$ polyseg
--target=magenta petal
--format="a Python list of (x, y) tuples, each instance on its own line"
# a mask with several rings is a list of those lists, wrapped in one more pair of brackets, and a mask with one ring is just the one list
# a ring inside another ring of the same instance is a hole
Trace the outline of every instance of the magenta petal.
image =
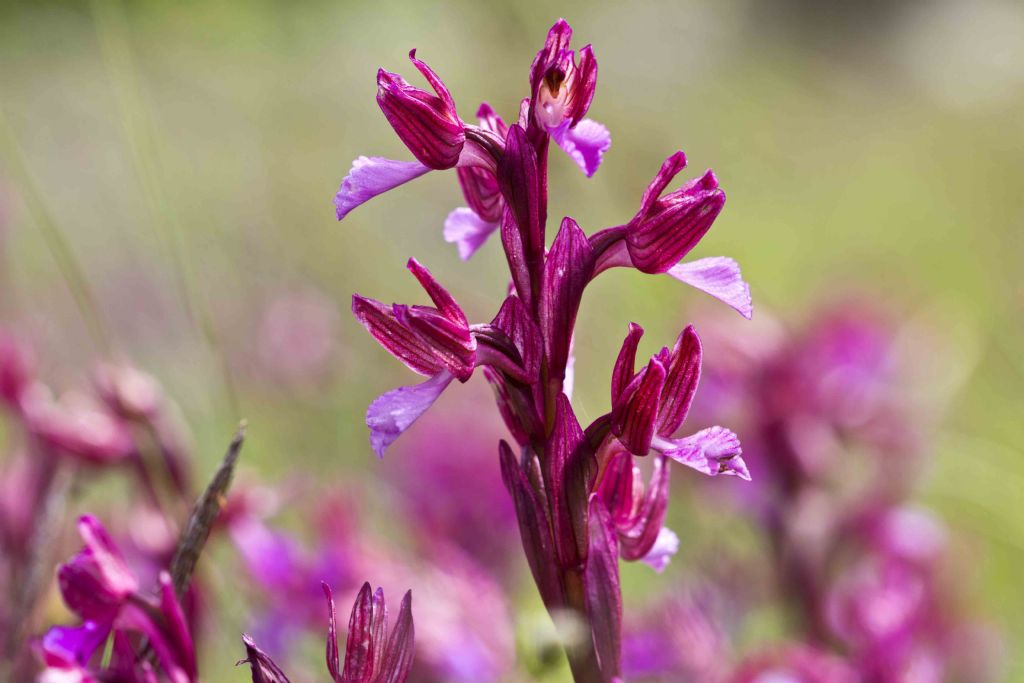
[(611, 402), (614, 406), (622, 393), (628, 386), (635, 376), (635, 360), (637, 348), (644, 331), (640, 325), (630, 322), (627, 335), (623, 343), (613, 369), (611, 381)]
[(372, 681), (373, 671), (374, 648), (380, 644), (374, 642), (372, 637), (373, 593), (369, 583), (365, 582), (359, 592), (350, 615), (346, 645), (343, 680), (360, 681)]
[(82, 626), (76, 627), (56, 626), (51, 628), (41, 637), (36, 646), (45, 665), (59, 667), (76, 665), (85, 666), (109, 635), (109, 627), (87, 620)]
[(567, 483), (566, 471), (570, 462), (576, 455), (584, 438), (584, 433), (573, 411), (568, 398), (563, 394), (559, 394), (556, 399), (554, 427), (547, 446), (546, 473), (545, 479), (552, 515), (556, 554), (563, 567), (574, 567), (581, 563), (587, 552), (585, 529), (576, 527), (573, 522), (584, 519), (587, 505), (587, 491), (585, 486), (570, 487)]
[(652, 358), (645, 370), (634, 379), (618, 398), (612, 410), (613, 431), (625, 447), (636, 455), (646, 455), (650, 447), (655, 431), (662, 391), (666, 378), (666, 368), (657, 358)]
[(584, 289), (589, 281), (593, 263), (592, 250), (586, 236), (574, 220), (566, 216), (563, 221), (545, 261), (543, 287), (541, 292), (540, 321), (548, 359), (550, 378), (559, 381), (563, 380), (568, 357), (572, 333)]
[(684, 422), (697, 389), (701, 373), (702, 347), (694, 328), (691, 324), (679, 336), (673, 348), (668, 365), (666, 379), (662, 394), (656, 433), (669, 438)]
[(190, 676), (190, 680), (194, 680), (197, 676), (197, 667), (194, 644), (184, 612), (176, 594), (170, 574), (162, 570), (158, 578), (160, 590), (160, 607), (167, 625), (167, 631), (171, 646), (175, 649), (178, 662)]
[(452, 374), (446, 371), (441, 371), (426, 381), (416, 385), (397, 388), (382, 395), (373, 401), (367, 410), (366, 423), (371, 431), (370, 442), (374, 451), (379, 457), (383, 457), (385, 450), (429, 408), (454, 378)]
[(387, 643), (387, 648), (380, 665), (380, 672), (378, 680), (382, 683), (405, 683), (411, 670), (415, 649), (415, 632), (412, 614), (412, 595), (411, 590), (406, 592), (403, 598), (395, 626), (391, 633)]
[(671, 441), (661, 440), (657, 445), (666, 456), (707, 475), (714, 476), (721, 474), (738, 476), (743, 479), (750, 480), (749, 472), (741, 456), (742, 450), (739, 439), (732, 431), (719, 426), (715, 426), (700, 431), (691, 436)]
[(686, 155), (680, 150), (671, 155), (665, 160), (654, 178), (645, 191), (642, 198), (638, 216), (649, 212), (669, 184), (687, 165)]
[(590, 119), (583, 119), (574, 127), (570, 128), (567, 122), (551, 132), (552, 138), (561, 149), (577, 164), (587, 177), (592, 177), (600, 165), (604, 154), (610, 148), (611, 142), (610, 131), (603, 125)]
[(472, 256), (500, 226), (500, 222), (489, 222), (481, 219), (471, 208), (461, 207), (453, 210), (447, 217), (444, 224), (444, 237), (445, 241), (456, 244), (461, 260), (469, 260)]
[(340, 680), (342, 673), (337, 638), (336, 613), (332, 592), (329, 586), (325, 581), (321, 583), (328, 609), (328, 632), (326, 640), (325, 655), (328, 670), (333, 680)]
[(160, 668), (166, 673), (168, 679), (175, 683), (196, 680), (189, 672), (194, 668), (194, 661), (185, 661), (176, 637), (167, 633), (156, 620), (148, 607), (130, 601), (123, 606), (113, 624), (114, 631), (130, 631), (140, 634), (147, 639), (158, 659)]
[(342, 221), (350, 211), (376, 196), (390, 190), (425, 174), (432, 169), (416, 161), (402, 161), (376, 157), (361, 156), (354, 160), (350, 172), (343, 180), (334, 200), (336, 210), (337, 220)]
[(743, 280), (739, 266), (735, 260), (727, 257), (710, 257), (686, 263), (679, 263), (668, 270), (667, 274), (720, 300), (736, 310), (747, 319), (751, 319), (753, 309), (749, 285)]
[(86, 514), (79, 519), (78, 528), (85, 547), (68, 562), (61, 566), (58, 572), (58, 583), (64, 601), (71, 610), (83, 618), (101, 621), (111, 619), (125, 599), (138, 588), (138, 583), (112, 539), (97, 519)]
[(592, 628), (593, 643), (598, 657), (603, 681), (614, 681), (620, 672), (621, 664), (622, 599), (619, 575), (617, 541), (607, 510), (600, 498), (595, 496), (591, 501), (589, 511), (589, 523), (590, 541), (588, 559), (584, 574), (585, 600)]
[(458, 116), (450, 94), (438, 76), (425, 64), (416, 58), (414, 49), (409, 55), (410, 59), (431, 85), (437, 94), (433, 95), (409, 84), (399, 75), (379, 69), (377, 81), (378, 85), (377, 101), (384, 115), (402, 141), (419, 161), (433, 169), (448, 169), (456, 165), (465, 143), (465, 132), (464, 125)]
[(563, 592), (557, 570), (557, 562), (552, 540), (550, 523), (546, 508), (508, 444), (503, 439), (498, 446), (502, 479), (514, 502), (524, 552), (542, 600), (549, 610), (559, 607), (564, 603)]
[(650, 551), (640, 560), (653, 568), (656, 572), (660, 573), (666, 568), (670, 561), (672, 556), (675, 555), (679, 547), (679, 538), (675, 533), (666, 527), (662, 527), (659, 532), (656, 540)]
[[(544, 200), (545, 192), (541, 185), (540, 167), (536, 151), (528, 139), (525, 130), (516, 124), (509, 129), (506, 141), (505, 153), (498, 165), (497, 174), (499, 186), (507, 207), (512, 216), (522, 244), (522, 255), (531, 280), (539, 280), (544, 257)], [(524, 292), (520, 291), (520, 296), (527, 300)]]

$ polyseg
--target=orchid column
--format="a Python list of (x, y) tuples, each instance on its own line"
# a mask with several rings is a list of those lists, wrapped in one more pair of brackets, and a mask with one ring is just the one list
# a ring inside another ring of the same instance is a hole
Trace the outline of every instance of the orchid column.
[[(435, 92), (427, 92), (382, 69), (378, 74), (378, 104), (416, 162), (359, 157), (334, 199), (339, 220), (366, 200), (433, 170), (455, 169), (469, 208), (454, 209), (445, 222), (444, 235), (466, 260), (497, 231), (510, 270), (511, 291), (490, 323), (471, 324), (456, 301), (425, 267), (412, 258), (407, 265), (434, 305), (389, 305), (354, 295), (353, 314), (390, 353), (428, 380), (386, 393), (371, 404), (367, 414), (371, 444), (379, 456), (455, 379), (465, 383), (481, 366), (515, 445), (502, 441), (499, 448), (502, 477), (515, 502), (525, 554), (542, 599), (551, 613), (574, 615), (590, 636), (565, 646), (576, 681), (613, 681), (619, 677), (621, 610), (617, 559), (644, 560), (660, 570), (679, 543), (664, 525), (671, 459), (709, 475), (726, 474), (748, 478), (737, 437), (719, 426), (679, 439), (675, 434), (684, 421), (699, 380), (702, 345), (691, 326), (637, 372), (634, 361), (643, 329), (632, 323), (613, 371), (610, 412), (583, 429), (570, 406), (573, 329), (585, 287), (602, 272), (621, 265), (652, 274), (666, 273), (720, 299), (748, 318), (751, 313), (749, 290), (733, 260), (721, 257), (679, 263), (711, 227), (726, 199), (711, 171), (669, 193), (664, 191), (687, 164), (681, 151), (668, 157), (643, 195), (637, 214), (626, 223), (587, 235), (571, 217), (564, 218), (550, 248), (546, 250), (548, 148), (552, 139), (588, 176), (594, 174), (611, 142), (607, 128), (585, 117), (594, 95), (598, 67), (589, 44), (576, 53), (569, 48), (572, 30), (562, 19), (553, 26), (529, 70), (530, 96), (522, 101), (516, 122), (508, 125), (485, 103), (478, 110), (479, 126), (463, 122), (443, 81), (412, 52), (409, 57)], [(653, 457), (653, 476), (645, 488), (633, 459)]]

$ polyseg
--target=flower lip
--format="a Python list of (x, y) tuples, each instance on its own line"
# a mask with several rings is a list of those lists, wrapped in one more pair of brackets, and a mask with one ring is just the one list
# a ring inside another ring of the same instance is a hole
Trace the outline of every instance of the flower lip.
[(571, 27), (563, 20), (559, 20), (550, 30), (543, 49), (536, 56), (531, 72), (531, 86), (532, 94), (530, 106), (536, 125), (549, 132), (567, 122), (574, 127), (585, 115), (594, 96), (597, 67), (590, 44), (580, 49), (578, 63), (574, 51), (569, 49), (572, 33)]

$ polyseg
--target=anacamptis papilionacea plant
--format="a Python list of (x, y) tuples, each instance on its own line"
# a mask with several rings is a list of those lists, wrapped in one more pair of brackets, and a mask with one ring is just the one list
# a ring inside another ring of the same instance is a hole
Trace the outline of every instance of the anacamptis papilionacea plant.
[[(722, 256), (680, 263), (706, 233), (724, 206), (725, 196), (711, 170), (668, 193), (665, 189), (687, 164), (683, 152), (669, 155), (641, 198), (637, 213), (625, 223), (587, 235), (571, 217), (564, 217), (550, 248), (546, 248), (548, 150), (552, 139), (590, 177), (611, 143), (607, 128), (585, 117), (595, 91), (597, 65), (591, 46), (570, 50), (571, 28), (563, 19), (554, 24), (530, 69), (530, 92), (510, 125), (484, 103), (478, 110), (479, 125), (463, 122), (443, 81), (412, 51), (409, 57), (434, 92), (415, 88), (398, 75), (379, 69), (377, 102), (416, 162), (359, 156), (334, 199), (339, 221), (360, 203), (431, 171), (455, 169), (469, 208), (456, 208), (446, 219), (444, 235), (466, 260), (497, 230), (512, 278), (509, 292), (491, 323), (470, 324), (458, 303), (422, 264), (410, 258), (408, 268), (426, 291), (434, 306), (385, 304), (355, 294), (351, 307), (356, 317), (382, 346), (427, 381), (387, 392), (371, 403), (367, 413), (371, 444), (378, 456), (431, 405), (452, 381), (466, 382), (479, 367), (493, 388), (498, 407), (515, 443), (499, 442), (501, 473), (516, 507), (525, 554), (544, 604), (553, 615), (571, 617), (589, 636), (565, 641), (575, 681), (615, 681), (619, 676), (621, 612), (618, 559), (643, 560), (660, 570), (679, 544), (675, 535), (665, 527), (671, 459), (710, 476), (725, 474), (749, 478), (736, 435), (719, 426), (678, 438), (699, 381), (702, 350), (692, 325), (636, 371), (635, 356), (643, 329), (631, 323), (611, 376), (611, 410), (583, 429), (571, 407), (573, 329), (584, 290), (595, 277), (614, 267), (631, 267), (649, 274), (668, 274), (725, 302), (747, 317), (752, 313), (749, 290), (733, 260)], [(645, 487), (635, 458), (652, 458), (651, 478)]]

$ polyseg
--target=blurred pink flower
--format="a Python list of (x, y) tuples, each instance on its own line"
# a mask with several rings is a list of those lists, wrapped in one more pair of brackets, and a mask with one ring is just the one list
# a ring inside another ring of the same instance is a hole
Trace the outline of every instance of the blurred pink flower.
[(291, 383), (310, 383), (322, 378), (327, 373), (338, 348), (338, 314), (332, 302), (320, 292), (310, 288), (280, 294), (272, 299), (263, 312), (257, 331), (257, 353), (262, 368), (272, 377), (280, 381)]

